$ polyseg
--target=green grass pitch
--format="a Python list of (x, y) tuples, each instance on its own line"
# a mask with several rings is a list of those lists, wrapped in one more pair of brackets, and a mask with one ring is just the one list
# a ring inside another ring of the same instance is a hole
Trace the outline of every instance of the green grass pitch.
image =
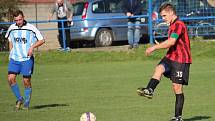
[[(90, 111), (96, 115), (98, 121), (168, 121), (174, 114), (174, 105), (175, 97), (171, 88), (171, 83), (168, 79), (164, 78), (157, 88), (154, 96), (152, 100), (141, 97), (136, 94), (136, 89), (141, 86), (145, 86), (150, 78), (152, 74), (155, 65), (158, 63), (159, 59), (155, 59), (153, 60), (108, 61), (104, 62), (59, 63), (36, 63), (33, 77), (32, 79), (33, 91), (30, 110), (26, 111), (14, 111), (13, 108), (15, 104), (15, 98), (10, 89), (7, 82), (7, 64), (2, 64), (0, 67), (0, 120), (3, 121), (78, 121), (82, 113)], [(215, 104), (214, 106), (215, 98), (214, 89), (215, 59), (211, 57), (207, 57), (200, 59), (196, 55), (191, 66), (190, 75), (190, 84), (184, 88), (185, 96), (184, 117), (185, 121), (215, 121)], [(17, 79), (23, 95), (23, 88), (20, 75)]]

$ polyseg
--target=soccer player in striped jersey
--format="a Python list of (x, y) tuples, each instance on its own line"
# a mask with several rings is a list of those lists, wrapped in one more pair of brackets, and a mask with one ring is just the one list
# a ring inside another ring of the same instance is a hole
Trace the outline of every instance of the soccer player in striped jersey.
[[(21, 109), (21, 105), (24, 103), (23, 109), (28, 109), (29, 107), (31, 96), (32, 91), (31, 80), (31, 76), (33, 72), (34, 61), (33, 52), (34, 48), (36, 48), (40, 46), (45, 42), (43, 37), (37, 28), (31, 24), (27, 23), (24, 19), (24, 16), (22, 11), (18, 10), (13, 13), (13, 15), (15, 23), (10, 26), (5, 36), (9, 41), (9, 47), (10, 51), (8, 69), (8, 81), (12, 91), (16, 98), (16, 104), (15, 108), (17, 109)], [(23, 83), (25, 88), (24, 91), (24, 97), (22, 96), (20, 92), (19, 87), (16, 81), (16, 78), (18, 74), (22, 74), (23, 78)]]
[(162, 18), (165, 22), (169, 24), (168, 39), (160, 44), (154, 45), (151, 47), (147, 48), (145, 53), (147, 56), (151, 54), (155, 50), (168, 48), (169, 49), (166, 55), (160, 62), (156, 67), (153, 75), (148, 84), (146, 88), (139, 88), (137, 89), (137, 93), (141, 96), (147, 97), (151, 99), (153, 96), (153, 91), (154, 93), (156, 87), (159, 83), (161, 79), (162, 75), (163, 75), (168, 78), (172, 81), (172, 87), (176, 97), (175, 106), (175, 116), (170, 120), (173, 121), (182, 121), (182, 113), (184, 101), (183, 85), (188, 85), (189, 75), (189, 71), (190, 65), (192, 62), (191, 54), (190, 49), (190, 42), (186, 25), (177, 17), (175, 9), (173, 5), (169, 3), (164, 3), (160, 8), (159, 12)]

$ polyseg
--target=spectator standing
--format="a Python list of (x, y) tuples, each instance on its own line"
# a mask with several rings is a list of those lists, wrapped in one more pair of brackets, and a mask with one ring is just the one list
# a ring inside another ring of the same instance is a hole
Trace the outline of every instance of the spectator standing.
[[(55, 13), (56, 13), (57, 19), (60, 20), (67, 20), (69, 21), (64, 21), (62, 27), (62, 22), (60, 21), (58, 23), (58, 30), (59, 34), (58, 39), (60, 46), (59, 50), (64, 50), (63, 39), (63, 32), (65, 32), (66, 37), (66, 42), (65, 40), (66, 46), (66, 50), (69, 51), (70, 51), (70, 46), (69, 48), (70, 40), (70, 30), (68, 29), (71, 22), (72, 22), (73, 13), (73, 9), (72, 4), (67, 1), (61, 0), (56, 0), (56, 1), (50, 12), (50, 16), (49, 14), (48, 19), (49, 22), (52, 18), (54, 14)], [(66, 27), (65, 31), (61, 28), (64, 26), (65, 29)]]
[(134, 16), (140, 15), (142, 14), (142, 10), (141, 1), (139, 0), (124, 0), (123, 5), (123, 10), (125, 14), (128, 18), (128, 29), (127, 38), (128, 36), (129, 49), (136, 48), (138, 47), (138, 45), (140, 37), (140, 28), (141, 28), (139, 24), (140, 24), (140, 18), (131, 18)]

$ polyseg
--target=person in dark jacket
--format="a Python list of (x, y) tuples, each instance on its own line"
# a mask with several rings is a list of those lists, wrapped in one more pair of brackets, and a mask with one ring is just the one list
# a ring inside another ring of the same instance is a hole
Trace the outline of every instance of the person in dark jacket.
[(142, 8), (140, 0), (124, 0), (123, 3), (123, 10), (125, 14), (128, 18), (128, 31), (127, 35), (128, 37), (129, 49), (136, 48), (138, 47), (138, 45), (140, 37), (140, 18), (136, 17), (132, 17), (135, 16), (137, 16), (142, 14)]

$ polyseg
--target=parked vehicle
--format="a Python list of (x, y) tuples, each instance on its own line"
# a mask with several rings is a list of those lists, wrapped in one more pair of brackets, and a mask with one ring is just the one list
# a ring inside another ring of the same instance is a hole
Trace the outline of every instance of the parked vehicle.
[[(82, 40), (93, 41), (95, 42), (95, 46), (107, 46), (111, 45), (113, 41), (118, 41), (127, 40), (127, 19), (125, 18), (119, 18), (125, 16), (126, 17), (122, 10), (122, 0), (89, 0), (85, 2), (79, 2), (75, 4), (74, 5), (73, 27), (72, 25), (70, 29), (71, 31), (71, 39), (72, 43), (79, 42)], [(141, 34), (146, 35), (147, 35), (148, 31), (148, 27), (146, 26), (142, 26), (141, 30)], [(141, 24), (147, 24), (147, 18), (145, 17), (141, 18)], [(104, 19), (107, 18), (114, 18), (115, 16), (115, 19)], [(146, 14), (146, 11), (145, 13), (142, 14)]]

